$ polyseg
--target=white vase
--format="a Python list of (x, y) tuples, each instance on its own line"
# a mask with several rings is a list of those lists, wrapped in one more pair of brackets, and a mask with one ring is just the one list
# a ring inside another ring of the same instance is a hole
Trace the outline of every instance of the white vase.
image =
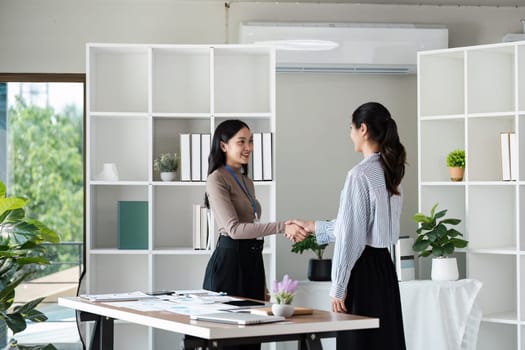
[(161, 172), (160, 175), (161, 180), (164, 181), (174, 181), (176, 176), (176, 172)]
[(119, 180), (119, 176), (116, 164), (114, 163), (104, 163), (103, 165), (103, 169), (97, 176), (97, 180), (108, 181), (117, 181)]
[(290, 317), (293, 315), (294, 311), (294, 306), (290, 304), (272, 304), (272, 313), (277, 316)]
[(441, 257), (437, 258), (433, 258), (432, 261), (431, 279), (438, 281), (453, 281), (457, 280), (459, 276), (458, 271), (457, 262), (456, 258), (450, 258)]

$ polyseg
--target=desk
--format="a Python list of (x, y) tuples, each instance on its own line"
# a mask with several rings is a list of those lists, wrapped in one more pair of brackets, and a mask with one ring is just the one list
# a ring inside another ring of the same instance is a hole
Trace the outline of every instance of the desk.
[(284, 322), (249, 326), (240, 326), (225, 324), (190, 320), (189, 316), (163, 311), (139, 311), (113, 306), (99, 302), (92, 302), (77, 297), (59, 298), (58, 304), (80, 311), (84, 320), (93, 320), (97, 322), (93, 349), (113, 349), (113, 324), (115, 319), (183, 334), (184, 338), (184, 348), (208, 347), (213, 350), (224, 346), (242, 343), (256, 343), (282, 341), (299, 340), (300, 346), (304, 346), (308, 349), (322, 349), (320, 338), (335, 336), (335, 331), (343, 331), (375, 328), (379, 326), (379, 319), (353, 315), (333, 313), (319, 310), (314, 310), (313, 314), (293, 317)]
[(481, 286), (481, 282), (470, 279), (455, 281), (441, 281), (421, 280), (399, 282), (403, 313), (403, 320), (407, 350), (423, 349), (428, 350), (448, 350), (475, 349), (478, 330), (481, 317), (481, 309), (474, 303)]

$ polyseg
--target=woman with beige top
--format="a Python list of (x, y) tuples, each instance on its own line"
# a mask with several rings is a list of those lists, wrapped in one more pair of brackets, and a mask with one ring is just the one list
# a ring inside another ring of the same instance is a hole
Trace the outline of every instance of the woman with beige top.
[(300, 226), (296, 224), (285, 224), (285, 221), (268, 223), (258, 223), (261, 213), (261, 207), (256, 197), (254, 185), (251, 179), (247, 176), (249, 159), (253, 149), (252, 136), (248, 125), (239, 120), (227, 120), (218, 125), (213, 136), (212, 144), (209, 158), (209, 168), (206, 189), (205, 204), (213, 212), (219, 232), (219, 238), (215, 249), (207, 265), (203, 286), (207, 290), (225, 292), (230, 295), (265, 300), (265, 274), (262, 253), (264, 241), (263, 236), (279, 233), (283, 233), (288, 237), (305, 237), (309, 234)]

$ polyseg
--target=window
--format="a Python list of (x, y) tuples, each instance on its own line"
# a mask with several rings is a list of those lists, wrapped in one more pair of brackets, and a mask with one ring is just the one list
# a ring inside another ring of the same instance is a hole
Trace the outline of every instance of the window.
[(28, 328), (15, 336), (19, 343), (26, 345), (52, 343), (59, 349), (81, 349), (73, 310), (61, 308), (56, 303), (59, 296), (76, 295), (80, 275), (83, 268), (84, 234), (84, 95), (85, 76), (78, 74), (71, 75), (39, 74), (30, 75), (14, 74), (0, 74), (0, 179), (5, 183), (9, 194), (29, 198), (28, 215), (38, 219), (58, 233), (61, 240), (59, 244), (48, 247), (50, 265), (35, 272), (32, 280), (17, 288), (15, 302), (25, 302), (42, 296), (46, 299), (38, 308), (48, 316), (48, 322), (28, 324)]

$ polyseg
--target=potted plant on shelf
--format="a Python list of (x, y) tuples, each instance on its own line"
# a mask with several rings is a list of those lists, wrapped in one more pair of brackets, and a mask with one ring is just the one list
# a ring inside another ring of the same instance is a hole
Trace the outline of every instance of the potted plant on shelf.
[(433, 256), (431, 276), (432, 280), (458, 280), (458, 271), (456, 258), (450, 258), (449, 255), (453, 254), (456, 248), (464, 248), (468, 245), (468, 241), (461, 238), (462, 234), (454, 228), (448, 228), (447, 225), (458, 225), (462, 220), (455, 218), (445, 218), (447, 209), (436, 212), (438, 202), (431, 209), (430, 216), (420, 213), (416, 213), (413, 217), (413, 221), (419, 224), (419, 228), (416, 231), (418, 235), (412, 247), (415, 252), (418, 252), (420, 257)]
[(446, 161), (449, 171), (451, 181), (461, 181), (463, 180), (465, 164), (465, 151), (463, 150), (457, 149), (450, 152), (447, 156)]
[[(35, 308), (43, 301), (44, 297), (38, 298), (21, 305), (13, 306), (15, 295), (15, 288), (33, 275), (38, 265), (50, 264), (46, 256), (47, 250), (43, 242), (59, 243), (59, 239), (56, 233), (37, 220), (26, 218), (24, 207), (27, 203), (26, 199), (18, 197), (7, 197), (4, 183), (0, 182), (0, 340), (2, 349), (7, 343), (7, 327), (15, 334), (22, 331), (26, 328), (26, 319), (35, 322), (41, 322), (47, 320), (46, 316)], [(56, 349), (52, 344), (41, 346), (31, 347), (31, 349), (38, 349), (47, 350)], [(23, 349), (27, 348), (16, 344), (16, 340), (12, 339), (9, 347)]]
[(302, 241), (294, 243), (291, 250), (292, 252), (302, 254), (306, 250), (310, 250), (314, 252), (317, 258), (309, 260), (308, 271), (308, 279), (312, 281), (331, 281), (331, 275), (332, 259), (323, 259), (324, 252), (328, 244), (318, 244), (314, 234), (312, 234)]
[(178, 162), (176, 153), (164, 153), (154, 160), (154, 169), (160, 172), (160, 176), (162, 181), (174, 181), (176, 176), (176, 172), (178, 168)]

